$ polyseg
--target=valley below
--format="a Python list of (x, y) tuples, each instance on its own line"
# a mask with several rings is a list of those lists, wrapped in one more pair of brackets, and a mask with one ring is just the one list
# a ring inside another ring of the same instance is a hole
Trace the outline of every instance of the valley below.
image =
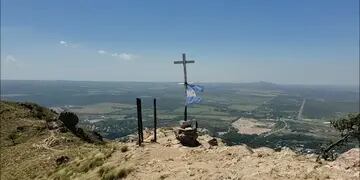
[[(337, 140), (339, 133), (329, 126), (328, 122), (351, 112), (358, 112), (359, 106), (357, 88), (343, 87), (279, 85), (265, 82), (256, 83), (242, 83), (238, 84), (224, 83), (204, 83), (205, 91), (202, 97), (203, 101), (199, 104), (190, 106), (188, 110), (188, 119), (197, 121), (200, 128), (206, 129), (210, 135), (223, 139), (225, 143), (229, 145), (246, 144), (251, 147), (268, 147), (273, 149), (287, 147), (302, 153), (317, 153), (322, 146)], [(58, 112), (65, 110), (75, 112), (80, 118), (80, 126), (86, 129), (97, 131), (107, 139), (126, 139), (128, 135), (135, 133), (137, 129), (137, 121), (135, 99), (141, 97), (143, 104), (143, 119), (145, 128), (153, 128), (153, 112), (152, 101), (154, 97), (158, 100), (157, 117), (159, 127), (176, 127), (183, 118), (183, 106), (184, 100), (182, 86), (175, 83), (108, 82), (45, 81), (6, 81), (2, 81), (2, 100), (35, 102), (48, 107)], [(351, 143), (349, 147), (339, 148), (337, 152), (342, 152), (357, 145)]]

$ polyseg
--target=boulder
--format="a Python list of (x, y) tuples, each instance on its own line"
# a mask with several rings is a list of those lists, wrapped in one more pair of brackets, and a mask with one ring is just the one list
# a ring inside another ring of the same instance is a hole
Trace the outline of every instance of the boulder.
[(47, 127), (49, 130), (53, 130), (58, 129), (64, 127), (64, 124), (60, 121), (50, 121), (46, 123)]
[(183, 129), (190, 127), (191, 129), (192, 125), (192, 122), (190, 121), (181, 121), (180, 123), (180, 127)]
[(187, 128), (191, 128), (196, 129), (197, 127), (197, 121), (193, 120), (183, 121), (184, 120), (180, 121), (180, 127), (183, 129)]
[(208, 141), (208, 143), (212, 146), (218, 146), (218, 142), (216, 138), (214, 138)]

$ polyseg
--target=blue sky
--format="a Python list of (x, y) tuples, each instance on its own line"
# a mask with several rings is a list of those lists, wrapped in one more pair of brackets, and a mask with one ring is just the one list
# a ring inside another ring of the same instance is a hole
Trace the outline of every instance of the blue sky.
[(189, 66), (189, 80), (197, 82), (241, 82), (264, 81), (286, 84), (341, 84), (354, 85), (359, 84), (359, 0), (310, 0), (294, 1), (290, 0), (194, 1), (107, 1), (83, 0), (75, 1), (67, 0), (59, 1), (37, 0), (1, 0), (1, 79), (87, 80), (110, 81), (182, 81), (182, 69), (180, 65), (174, 65), (172, 61), (181, 59), (181, 53), (186, 52), (191, 59), (195, 59), (196, 63)]

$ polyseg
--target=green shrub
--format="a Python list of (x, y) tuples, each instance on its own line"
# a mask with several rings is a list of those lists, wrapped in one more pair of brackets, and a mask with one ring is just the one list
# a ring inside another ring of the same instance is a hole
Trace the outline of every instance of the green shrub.
[(75, 113), (71, 112), (62, 112), (61, 114), (60, 112), (59, 120), (61, 120), (67, 128), (72, 129), (70, 130), (75, 130), (76, 125), (78, 124), (79, 120), (78, 116)]

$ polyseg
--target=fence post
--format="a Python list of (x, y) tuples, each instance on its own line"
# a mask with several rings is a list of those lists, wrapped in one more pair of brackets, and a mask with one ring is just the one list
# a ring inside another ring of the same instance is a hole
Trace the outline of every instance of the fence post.
[(154, 114), (154, 142), (158, 141), (157, 140), (157, 135), (156, 131), (157, 127), (157, 116), (156, 103), (156, 99), (155, 97), (153, 102)]
[(142, 113), (141, 104), (141, 100), (140, 98), (136, 98), (137, 110), (138, 127), (138, 142), (140, 147), (142, 142), (143, 142), (143, 138), (142, 131), (143, 131), (142, 126)]

